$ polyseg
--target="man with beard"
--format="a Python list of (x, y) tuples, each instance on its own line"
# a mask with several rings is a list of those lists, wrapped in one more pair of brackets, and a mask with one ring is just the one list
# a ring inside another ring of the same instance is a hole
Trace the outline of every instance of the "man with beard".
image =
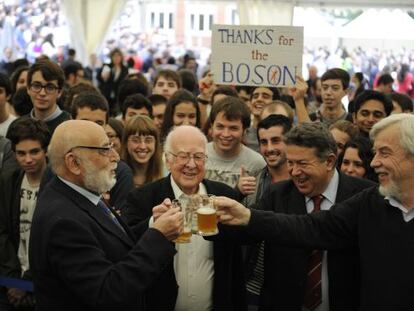
[[(267, 166), (262, 169), (256, 177), (257, 183), (254, 193), (245, 197), (243, 204), (250, 208), (258, 208), (261, 197), (268, 191), (271, 184), (281, 181), (289, 179), (289, 174), (286, 159), (286, 145), (284, 142), (284, 135), (291, 129), (292, 125), (291, 121), (286, 117), (282, 115), (271, 115), (258, 123), (257, 136), (259, 143), (260, 151), (266, 162)], [(264, 278), (263, 271), (264, 243), (262, 242), (247, 248), (246, 253), (246, 285), (249, 301), (249, 308), (254, 311), (254, 306), (258, 306), (259, 297)]]
[(167, 265), (171, 262), (176, 251), (171, 241), (176, 238), (182, 230), (183, 214), (176, 208), (171, 208), (158, 218), (137, 242), (134, 233), (102, 200), (102, 194), (110, 189), (115, 183), (115, 171), (119, 157), (111, 144), (102, 127), (93, 122), (80, 120), (72, 120), (63, 123), (57, 127), (50, 143), (48, 154), (53, 169), (57, 174), (40, 195), (33, 218), (29, 249), (29, 260), (33, 275), (37, 310), (145, 310), (144, 293), (156, 280)]
[[(320, 310), (343, 311), (357, 310), (359, 305), (359, 278), (358, 251), (356, 247), (346, 251), (312, 252), (312, 248), (302, 248), (284, 247), (270, 239), (265, 239), (264, 268), (264, 278), (260, 296), (259, 310), (291, 310), (300, 311), (304, 307), (308, 310)], [(341, 202), (360, 192), (364, 189), (373, 185), (372, 182), (344, 175), (336, 170), (336, 143), (332, 136), (325, 126), (319, 123), (304, 123), (293, 128), (285, 135), (287, 165), (291, 180), (283, 181), (270, 186), (270, 190), (263, 195), (259, 205), (261, 210), (270, 211), (277, 214), (281, 213), (292, 214), (308, 214), (328, 209), (337, 202)], [(316, 275), (310, 274), (315, 269)]]
[[(412, 264), (414, 260), (414, 224), (413, 219), (414, 193), (412, 189), (414, 182), (414, 131), (414, 116), (409, 114), (396, 114), (388, 117), (375, 124), (369, 135), (374, 142), (375, 155), (371, 163), (379, 177), (379, 187), (371, 187), (349, 199), (334, 206), (328, 211), (313, 215), (298, 216), (278, 214), (247, 209), (235, 201), (224, 198), (217, 199), (216, 203), (219, 207), (220, 218), (223, 223), (234, 225), (248, 225), (245, 229), (249, 235), (272, 240), (274, 244), (308, 247), (323, 249), (343, 249), (356, 247), (360, 249), (359, 260), (361, 264), (361, 302), (359, 311), (375, 310), (380, 311), (411, 311), (414, 303), (414, 289)], [(298, 163), (290, 163), (297, 167)]]

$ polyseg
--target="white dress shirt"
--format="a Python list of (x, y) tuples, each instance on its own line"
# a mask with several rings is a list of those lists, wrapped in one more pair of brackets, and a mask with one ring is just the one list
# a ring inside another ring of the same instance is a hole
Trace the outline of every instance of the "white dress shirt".
[[(174, 269), (177, 282), (179, 287), (175, 311), (207, 311), (212, 310), (213, 306), (212, 296), (213, 290), (214, 270), (213, 243), (205, 240), (201, 236), (192, 234), (191, 243), (175, 244), (177, 252), (174, 258)], [(175, 198), (179, 199), (185, 195), (171, 177), (171, 184)], [(205, 187), (201, 182), (199, 186), (198, 194), (208, 194)]]

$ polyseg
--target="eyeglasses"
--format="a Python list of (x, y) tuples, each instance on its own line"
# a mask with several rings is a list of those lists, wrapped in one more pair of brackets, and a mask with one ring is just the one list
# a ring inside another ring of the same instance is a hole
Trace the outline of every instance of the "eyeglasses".
[(30, 90), (36, 93), (40, 93), (43, 88), (47, 94), (54, 94), (59, 88), (59, 87), (51, 83), (46, 83), (48, 84), (44, 85), (38, 82), (35, 82), (30, 85)]
[(113, 143), (111, 143), (107, 146), (101, 146), (103, 147), (94, 146), (84, 146), (82, 145), (73, 147), (69, 149), (67, 153), (71, 152), (75, 149), (77, 148), (81, 148), (93, 150), (97, 150), (99, 154), (100, 154), (103, 156), (109, 156), (114, 147)]
[(190, 161), (191, 157), (197, 165), (203, 165), (205, 162), (207, 158), (207, 155), (201, 152), (193, 154), (191, 154), (187, 152), (179, 152), (176, 154), (169, 152), (169, 154), (170, 154), (176, 158), (176, 163), (180, 165), (184, 165), (188, 163)]
[(139, 135), (141, 136), (136, 135), (134, 136), (130, 136), (127, 140), (135, 144), (144, 143), (147, 145), (155, 143), (155, 137), (151, 135), (143, 136), (145, 135)]

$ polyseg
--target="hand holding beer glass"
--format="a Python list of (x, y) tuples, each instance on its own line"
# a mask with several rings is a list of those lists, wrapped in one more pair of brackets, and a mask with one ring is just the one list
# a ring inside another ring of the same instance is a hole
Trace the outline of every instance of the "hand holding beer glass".
[(199, 195), (198, 197), (199, 201), (199, 205), (197, 211), (197, 215), (198, 233), (202, 236), (209, 236), (218, 234), (217, 220), (216, 209), (214, 203), (214, 195)]
[(172, 200), (172, 206), (175, 207), (179, 207), (180, 210), (183, 214), (184, 219), (183, 220), (183, 230), (181, 234), (179, 235), (177, 239), (173, 240), (173, 242), (178, 243), (189, 243), (191, 240), (192, 232), (191, 232), (193, 213), (193, 208), (185, 201), (181, 201), (177, 199), (173, 199), (175, 200)]

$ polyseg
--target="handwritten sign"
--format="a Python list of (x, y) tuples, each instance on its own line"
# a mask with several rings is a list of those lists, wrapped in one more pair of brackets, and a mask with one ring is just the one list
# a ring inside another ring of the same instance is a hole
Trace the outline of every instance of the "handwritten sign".
[(243, 26), (221, 25), (213, 25), (212, 30), (212, 51), (211, 62), (214, 79), (217, 84), (232, 85), (244, 85), (257, 86), (280, 87), (291, 86), (295, 84), (296, 79), (295, 75), (301, 75), (303, 49), (303, 27), (283, 26)]

